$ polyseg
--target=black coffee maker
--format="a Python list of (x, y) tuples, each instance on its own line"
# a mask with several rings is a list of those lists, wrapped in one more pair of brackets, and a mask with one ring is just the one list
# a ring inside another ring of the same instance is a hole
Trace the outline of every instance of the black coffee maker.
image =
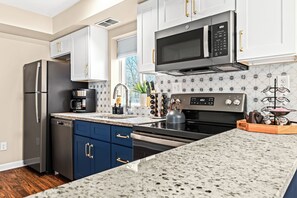
[(72, 112), (83, 113), (96, 112), (96, 90), (94, 89), (75, 89), (73, 90), (72, 91), (72, 99), (70, 102), (70, 107), (72, 111)]

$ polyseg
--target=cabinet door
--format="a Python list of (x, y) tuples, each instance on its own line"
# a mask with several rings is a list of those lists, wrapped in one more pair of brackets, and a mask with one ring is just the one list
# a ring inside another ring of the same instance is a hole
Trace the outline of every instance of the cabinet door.
[(290, 54), (295, 52), (296, 18), (295, 16), (296, 4), (295, 0), (241, 0), (237, 2), (237, 53), (238, 61), (244, 62), (250, 60), (274, 56)]
[(165, 29), (174, 26), (191, 21), (191, 1), (189, 0), (159, 0), (158, 3), (159, 3), (158, 10), (159, 25), (159, 29)]
[(111, 158), (112, 168), (128, 163), (132, 161), (132, 149), (124, 146), (120, 146), (118, 145), (112, 144), (112, 156)]
[(111, 168), (111, 148), (110, 143), (102, 142), (103, 141), (92, 140), (91, 143), (91, 150), (90, 148), (91, 154), (90, 152), (91, 158), (91, 162), (92, 160), (91, 167), (91, 174), (97, 173), (102, 171), (107, 170)]
[(191, 12), (192, 14), (192, 20), (194, 20), (206, 17), (211, 16), (230, 10), (235, 10), (235, 0), (191, 0), (192, 5), (191, 9), (192, 8)]
[(79, 179), (87, 176), (91, 174), (91, 162), (90, 158), (86, 156), (88, 151), (88, 146), (87, 146), (90, 141), (90, 139), (76, 135), (74, 135), (74, 177), (75, 179)]
[(110, 125), (97, 123), (92, 123), (91, 126), (91, 134), (90, 134), (92, 139), (101, 140), (101, 141), (110, 142), (111, 140), (110, 129)]
[(155, 72), (155, 31), (157, 31), (158, 27), (157, 22), (158, 24), (157, 13), (157, 1), (155, 0), (150, 0), (143, 3), (138, 6), (137, 25), (137, 41), (138, 47), (137, 45), (138, 67), (138, 71), (143, 73), (148, 72)]
[(88, 80), (89, 76), (89, 68), (88, 53), (89, 55), (88, 47), (89, 31), (89, 27), (82, 29), (73, 33), (72, 36), (72, 41), (71, 62), (71, 80), (74, 81), (81, 81)]
[(68, 35), (61, 38), (51, 42), (50, 45), (51, 58), (58, 58), (65, 55), (70, 53), (71, 49), (71, 37), (72, 36)]

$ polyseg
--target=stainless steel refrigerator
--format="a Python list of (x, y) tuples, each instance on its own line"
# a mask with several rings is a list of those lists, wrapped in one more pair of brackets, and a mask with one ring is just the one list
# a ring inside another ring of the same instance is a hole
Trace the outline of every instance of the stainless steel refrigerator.
[(35, 62), (24, 65), (24, 122), (23, 129), (24, 133), (23, 152), (23, 156), (25, 165), (30, 167), (41, 173), (51, 171), (51, 161), (50, 118), (50, 114), (56, 112), (69, 112), (70, 110), (71, 90), (79, 88), (88, 88), (88, 83), (79, 83), (71, 82), (70, 77), (70, 63), (53, 62), (44, 60), (40, 60)]

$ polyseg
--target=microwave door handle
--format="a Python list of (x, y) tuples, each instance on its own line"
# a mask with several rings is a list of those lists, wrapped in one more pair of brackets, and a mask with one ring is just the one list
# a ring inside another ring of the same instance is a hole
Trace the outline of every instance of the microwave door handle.
[(204, 54), (204, 58), (208, 58), (209, 56), (209, 33), (208, 35), (209, 30), (209, 26), (204, 26), (203, 29), (203, 46)]

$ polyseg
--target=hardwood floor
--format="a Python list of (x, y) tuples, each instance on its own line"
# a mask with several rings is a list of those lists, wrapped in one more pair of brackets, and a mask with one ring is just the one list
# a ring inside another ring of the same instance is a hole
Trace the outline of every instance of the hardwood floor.
[(29, 168), (23, 167), (19, 168), (0, 172), (0, 197), (11, 198), (18, 198), (26, 196), (52, 188), (63, 184), (69, 182), (69, 180), (58, 175), (57, 176), (50, 174), (40, 174)]

